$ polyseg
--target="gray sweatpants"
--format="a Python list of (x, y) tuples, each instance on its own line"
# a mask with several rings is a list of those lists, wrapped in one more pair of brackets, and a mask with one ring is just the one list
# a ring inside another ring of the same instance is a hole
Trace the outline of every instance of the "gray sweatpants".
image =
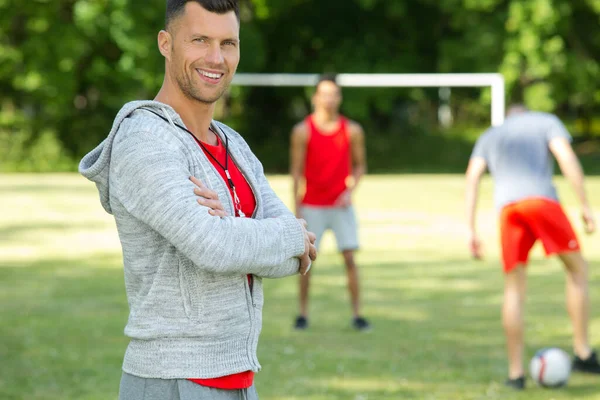
[(234, 390), (224, 390), (205, 387), (185, 379), (166, 379), (144, 378), (139, 377), (123, 372), (120, 385), (119, 400), (258, 400), (258, 395), (254, 385), (248, 389)]

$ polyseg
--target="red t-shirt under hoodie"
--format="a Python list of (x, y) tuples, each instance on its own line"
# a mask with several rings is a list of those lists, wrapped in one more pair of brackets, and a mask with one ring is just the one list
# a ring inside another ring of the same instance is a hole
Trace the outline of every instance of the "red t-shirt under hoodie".
[[(239, 198), (242, 212), (248, 217), (253, 215), (256, 205), (256, 200), (250, 186), (243, 175), (229, 156), (227, 167)], [(189, 378), (189, 380), (203, 386), (221, 389), (234, 390), (245, 389), (251, 387), (253, 383), (254, 372), (250, 371), (246, 371), (222, 377), (208, 379)], [(227, 151), (217, 135), (217, 145), (212, 145), (202, 142), (201, 148), (224, 180), (227, 182), (227, 176), (222, 166), (226, 166)], [(252, 276), (248, 275), (249, 284), (252, 285)], [(232, 189), (228, 186), (232, 199), (234, 198)], [(221, 165), (216, 162), (215, 157)], [(196, 139), (199, 145), (201, 143)]]

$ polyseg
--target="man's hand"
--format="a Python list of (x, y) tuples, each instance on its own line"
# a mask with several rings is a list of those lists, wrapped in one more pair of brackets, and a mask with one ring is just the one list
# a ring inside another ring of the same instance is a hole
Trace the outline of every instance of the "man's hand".
[(468, 245), (469, 245), (469, 249), (473, 258), (477, 260), (481, 260), (483, 257), (483, 248), (482, 243), (478, 237), (475, 233), (471, 233), (469, 236), (469, 240)]
[(300, 274), (305, 275), (309, 272), (311, 265), (312, 261), (315, 261), (317, 257), (317, 252), (315, 244), (316, 239), (316, 235), (312, 232), (307, 231), (307, 223), (304, 219), (299, 219), (304, 229), (305, 248), (305, 252), (299, 257), (300, 261), (300, 265), (299, 270)]
[(351, 206), (351, 202), (352, 190), (348, 188), (336, 199), (336, 200), (334, 204), (336, 207), (347, 207)]
[(595, 221), (594, 216), (591, 210), (588, 206), (584, 206), (582, 210), (582, 220), (583, 218), (585, 233), (590, 234), (594, 233), (596, 229), (596, 225)]
[(209, 208), (209, 214), (214, 216), (223, 217), (229, 216), (225, 210), (216, 192), (210, 189), (195, 177), (190, 177), (190, 180), (198, 187), (194, 188), (194, 195), (200, 196), (197, 200), (199, 204)]

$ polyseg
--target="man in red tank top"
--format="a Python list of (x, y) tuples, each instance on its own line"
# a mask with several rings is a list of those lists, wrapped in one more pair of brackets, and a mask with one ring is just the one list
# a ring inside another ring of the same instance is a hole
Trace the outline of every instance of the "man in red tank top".
[[(310, 230), (316, 234), (318, 244), (324, 232), (331, 229), (335, 235), (338, 249), (342, 253), (346, 268), (353, 315), (352, 326), (359, 330), (370, 329), (370, 324), (360, 315), (359, 300), (359, 280), (353, 252), (359, 248), (356, 219), (351, 200), (352, 194), (366, 169), (364, 134), (362, 127), (357, 123), (346, 118), (339, 113), (342, 96), (340, 88), (334, 76), (322, 76), (317, 84), (312, 100), (314, 112), (294, 127), (291, 135), (290, 164), (297, 217), (306, 219)], [(300, 313), (295, 322), (296, 329), (304, 329), (308, 327), (308, 297), (310, 273), (300, 277)], [(306, 188), (303, 195), (300, 188), (303, 180)]]

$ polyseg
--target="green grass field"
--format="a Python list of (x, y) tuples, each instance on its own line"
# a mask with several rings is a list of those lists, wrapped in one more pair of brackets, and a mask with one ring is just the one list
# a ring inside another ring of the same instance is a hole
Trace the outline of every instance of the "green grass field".
[[(263, 366), (256, 382), (262, 400), (397, 399), (600, 399), (600, 377), (573, 375), (568, 387), (557, 390), (540, 389), (528, 381), (529, 389), (520, 395), (502, 387), (506, 368), (500, 313), (503, 279), (498, 256), (495, 214), (492, 206), (490, 181), (484, 181), (479, 223), (487, 255), (482, 263), (468, 259), (462, 206), (463, 180), (455, 175), (392, 175), (366, 177), (355, 200), (361, 225), (362, 251), (357, 255), (361, 270), (365, 314), (375, 326), (371, 333), (352, 332), (344, 273), (331, 236), (327, 236), (319, 259), (314, 267), (311, 303), (311, 329), (304, 333), (291, 330), (297, 307), (297, 279), (267, 281), (264, 326), (258, 353)], [(0, 387), (0, 399), (104, 400), (117, 398), (121, 360), (128, 340), (122, 334), (128, 311), (124, 288), (119, 242), (112, 218), (101, 209), (94, 186), (76, 174), (49, 175), (0, 175)], [(570, 328), (564, 307), (564, 276), (556, 260), (545, 260), (539, 246), (532, 253), (527, 310), (527, 357), (544, 346), (558, 346), (570, 352)], [(600, 248), (597, 237), (582, 237), (584, 249), (591, 262), (592, 344), (600, 349), (600, 274)], [(576, 227), (581, 232), (576, 204), (569, 188), (559, 179), (560, 193)], [(286, 201), (290, 199), (290, 181), (284, 177), (271, 177), (272, 184)], [(588, 188), (596, 209), (600, 209), (600, 178), (588, 179)]]

